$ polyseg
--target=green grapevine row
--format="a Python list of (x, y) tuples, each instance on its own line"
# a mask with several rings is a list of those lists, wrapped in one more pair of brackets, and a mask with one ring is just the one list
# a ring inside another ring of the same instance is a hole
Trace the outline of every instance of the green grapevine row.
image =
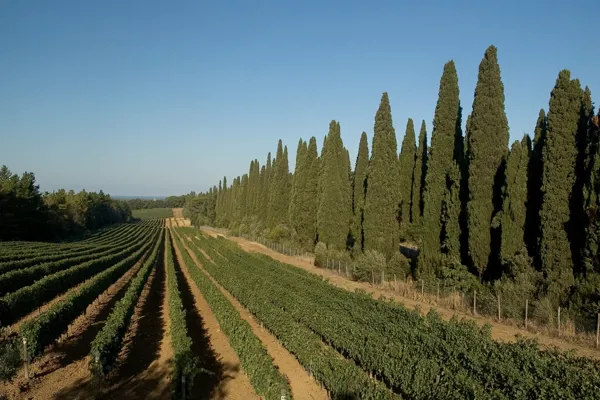
[(282, 395), (291, 398), (291, 390), (287, 381), (274, 366), (272, 359), (261, 342), (254, 334), (248, 322), (242, 319), (239, 313), (227, 299), (202, 271), (195, 266), (193, 261), (178, 236), (174, 235), (177, 249), (180, 249), (180, 253), (193, 281), (202, 293), (216, 317), (222, 330), (227, 336), (230, 343), (236, 352), (247, 375), (257, 394), (267, 399), (280, 399)]
[(96, 298), (113, 284), (126, 272), (142, 259), (144, 254), (148, 252), (151, 246), (158, 238), (158, 230), (156, 229), (152, 237), (138, 250), (134, 254), (95, 276), (76, 290), (60, 301), (54, 304), (47, 310), (40, 315), (24, 322), (19, 331), (20, 336), (27, 339), (29, 355), (33, 357), (41, 355), (45, 347), (55, 342), (61, 335), (67, 331), (69, 325), (86, 310), (86, 309)]
[(593, 398), (600, 387), (600, 371), (595, 363), (589, 360), (565, 355), (556, 351), (541, 351), (534, 343), (522, 341), (508, 344), (493, 341), (487, 329), (479, 330), (474, 323), (441, 320), (434, 312), (423, 317), (400, 306), (373, 300), (369, 296), (350, 293), (327, 284), (305, 272), (273, 260), (265, 262), (266, 257), (247, 254), (239, 249), (232, 251), (234, 244), (226, 240), (202, 239), (202, 243), (216, 246), (219, 252), (226, 255), (246, 281), (253, 276), (255, 285), (269, 288), (272, 303), (287, 310), (294, 318), (320, 335), (340, 351), (353, 359), (364, 368), (373, 372), (397, 391), (411, 398), (427, 398), (453, 395), (461, 397), (512, 398)]
[(21, 318), (50, 300), (115, 263), (125, 259), (141, 247), (146, 241), (151, 232), (148, 232), (144, 238), (121, 252), (103, 257), (99, 259), (89, 261), (44, 277), (36, 282), (32, 285), (24, 287), (1, 298), (0, 299), (0, 315), (2, 319), (0, 322), (1, 326), (9, 325)]
[(164, 245), (164, 233), (166, 229), (161, 229), (160, 239), (156, 243), (151, 254), (130, 284), (123, 298), (118, 301), (113, 309), (101, 331), (96, 336), (91, 345), (90, 355), (91, 357), (90, 368), (93, 375), (100, 376), (108, 374), (114, 367), (119, 353), (122, 347), (123, 339), (129, 326), (136, 304), (150, 274), (160, 259)]
[(136, 224), (121, 224), (103, 232), (99, 236), (75, 242), (23, 242), (23, 245), (17, 246), (9, 246), (7, 242), (0, 243), (0, 262), (11, 261), (28, 258), (45, 254), (54, 253), (59, 251), (63, 252), (78, 251), (101, 245), (111, 238), (120, 235), (122, 236), (126, 231)]
[(15, 270), (0, 275), (0, 297), (10, 291), (14, 291), (31, 284), (43, 277), (82, 263), (92, 260), (97, 259), (115, 254), (125, 250), (138, 241), (145, 234), (144, 229), (137, 232), (132, 232), (132, 235), (110, 246), (99, 248), (98, 251), (92, 254), (63, 259), (59, 261), (43, 264), (23, 269)]
[(255, 283), (255, 279), (247, 280), (239, 275), (235, 269), (208, 247), (202, 247), (216, 263), (207, 260), (197, 247), (192, 247), (192, 251), (204, 263), (205, 269), (231, 293), (274, 334), (287, 350), (294, 354), (303, 367), (314, 375), (316, 379), (325, 386), (333, 398), (338, 399), (354, 398), (361, 399), (392, 399), (400, 397), (372, 378), (352, 362), (342, 357), (330, 347), (324, 344), (320, 337), (305, 326), (292, 319), (287, 310), (274, 306), (270, 301), (272, 294), (269, 288)]
[[(46, 252), (42, 255), (39, 255), (32, 258), (21, 259), (16, 261), (7, 261), (0, 263), (0, 274), (2, 274), (14, 270), (22, 269), (46, 262), (59, 261), (69, 257), (70, 256), (79, 256), (92, 254), (99, 251), (98, 247), (92, 247), (90, 248), (85, 248), (80, 251), (66, 253), (60, 250), (59, 248), (51, 252)], [(107, 246), (104, 248), (108, 248), (111, 246)]]
[[(185, 315), (186, 311), (183, 306), (178, 285), (173, 255), (173, 245), (171, 236), (167, 229), (166, 250), (166, 270), (168, 291), (167, 295), (168, 299), (170, 324), (171, 341), (174, 352), (174, 366), (172, 384), (174, 398), (185, 398), (185, 393), (189, 393), (195, 377), (199, 370), (199, 359), (192, 354), (192, 340), (188, 334)], [(183, 386), (182, 377), (185, 377), (185, 386)]]

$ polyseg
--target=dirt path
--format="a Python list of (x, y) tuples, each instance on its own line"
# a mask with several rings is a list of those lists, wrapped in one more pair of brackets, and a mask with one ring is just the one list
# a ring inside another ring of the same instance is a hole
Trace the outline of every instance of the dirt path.
[[(542, 346), (551, 346), (566, 350), (575, 350), (578, 355), (592, 358), (600, 359), (600, 352), (591, 348), (540, 334), (536, 334), (520, 328), (496, 322), (492, 320), (433, 305), (420, 301), (404, 297), (392, 290), (374, 287), (369, 283), (351, 281), (331, 270), (316, 267), (309, 261), (279, 253), (261, 244), (238, 237), (226, 236), (230, 240), (237, 242), (243, 250), (250, 252), (254, 251), (268, 255), (275, 259), (302, 269), (317, 275), (327, 278), (332, 285), (351, 291), (362, 288), (371, 294), (373, 298), (385, 297), (392, 298), (397, 302), (411, 309), (418, 306), (424, 314), (434, 307), (441, 317), (448, 320), (454, 316), (475, 320), (478, 325), (490, 324), (492, 328), (492, 336), (495, 340), (507, 342), (515, 341), (517, 335), (537, 339)], [(219, 233), (206, 229), (202, 229), (206, 234), (216, 237)]]
[[(220, 365), (220, 373), (218, 385), (212, 394), (211, 399), (244, 400), (260, 399), (255, 393), (246, 374), (241, 370), (240, 361), (237, 355), (229, 343), (228, 339), (224, 333), (220, 330), (220, 326), (208, 304), (202, 295), (198, 287), (194, 284), (187, 269), (193, 266), (187, 266), (184, 262), (179, 248), (175, 245), (175, 253), (185, 282), (190, 290), (194, 301), (194, 308), (199, 311), (204, 323), (204, 329), (208, 334), (210, 344), (215, 353)], [(197, 339), (192, 336), (193, 340)]]
[(166, 275), (164, 265), (164, 252), (161, 260), (149, 277), (135, 309), (131, 324), (125, 337), (123, 349), (120, 355), (120, 364), (115, 372), (116, 378), (113, 384), (103, 397), (107, 399), (168, 399), (170, 394), (171, 370), (170, 363), (173, 357), (169, 331), (170, 327), (166, 294)]
[(194, 253), (188, 252), (198, 268), (204, 272), (232, 304), (239, 313), (242, 318), (248, 322), (251, 327), (253, 332), (261, 341), (272, 358), (274, 363), (283, 374), (286, 375), (290, 385), (294, 399), (328, 399), (327, 392), (315, 381), (290, 352), (286, 350), (276, 337), (259, 325), (250, 312), (225, 289), (204, 269)]
[[(6, 392), (11, 399), (57, 399), (64, 398), (65, 391), (69, 393), (68, 399), (74, 399), (81, 395), (85, 397), (94, 391), (90, 384), (90, 376), (88, 370), (88, 357), (91, 343), (100, 330), (116, 302), (123, 297), (129, 282), (142, 265), (141, 260), (112, 285), (93, 303), (87, 308), (86, 313), (78, 318), (70, 325), (68, 338), (65, 336), (30, 366), (30, 372), (34, 375), (28, 385), (23, 377), (25, 373), (21, 369), (14, 381), (7, 385), (0, 385), (0, 393)], [(22, 392), (20, 388), (28, 389)]]

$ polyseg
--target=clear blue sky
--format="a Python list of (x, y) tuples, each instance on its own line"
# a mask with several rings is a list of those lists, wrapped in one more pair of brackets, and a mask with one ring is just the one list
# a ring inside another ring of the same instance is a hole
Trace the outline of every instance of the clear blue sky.
[(274, 152), (279, 137), (288, 145), (292, 170), (298, 138), (316, 136), (320, 147), (331, 119), (340, 120), (343, 140), (354, 160), (361, 131), (366, 131), (371, 142), (375, 114), (382, 92), (388, 91), (399, 144), (402, 140), (407, 118), (426, 121), (430, 132), (443, 64), (453, 58), (457, 65), (465, 121), (470, 112), (479, 63), (488, 44), (497, 45), (512, 141), (533, 130), (539, 109), (548, 106), (549, 95), (560, 69), (567, 68), (599, 97), (600, 83), (597, 25), (589, 16), (598, 9), (596, 1), (423, 1), (165, 1), (42, 1), (0, 0), (0, 164), (7, 164), (13, 172), (34, 171), (43, 191), (64, 188), (100, 190), (116, 195), (166, 195), (205, 190), (225, 175), (230, 179), (247, 171), (251, 159), (265, 160), (268, 151)]

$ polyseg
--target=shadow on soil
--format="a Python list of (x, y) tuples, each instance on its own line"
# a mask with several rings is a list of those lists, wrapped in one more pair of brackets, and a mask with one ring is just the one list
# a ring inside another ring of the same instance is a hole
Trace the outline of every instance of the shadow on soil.
[(159, 356), (160, 346), (165, 330), (162, 318), (161, 307), (165, 292), (164, 287), (165, 273), (163, 264), (157, 264), (147, 296), (140, 311), (134, 314), (133, 320), (138, 324), (135, 330), (128, 330), (124, 342), (124, 351), (120, 356), (122, 361), (115, 372), (115, 377), (111, 378), (96, 385), (88, 378), (79, 380), (74, 384), (56, 393), (53, 398), (60, 400), (87, 399), (129, 399), (168, 398), (169, 386), (160, 393), (159, 383), (169, 373), (168, 368), (156, 365), (149, 369), (150, 364)]
[(49, 374), (74, 362), (81, 360), (89, 354), (92, 342), (103, 326), (106, 319), (112, 310), (114, 306), (124, 295), (129, 286), (129, 282), (124, 285), (108, 300), (102, 300), (95, 306), (101, 310), (93, 317), (89, 321), (82, 332), (73, 336), (69, 339), (58, 344), (52, 349), (52, 353), (56, 354), (56, 358), (57, 362), (51, 367), (42, 372), (38, 377), (41, 378)]
[(191, 288), (182, 273), (181, 268), (176, 257), (174, 259), (177, 276), (178, 286), (180, 290), (183, 305), (186, 312), (186, 323), (189, 335), (193, 340), (192, 350), (194, 355), (200, 358), (200, 364), (202, 368), (212, 373), (199, 373), (195, 380), (190, 398), (199, 399), (227, 399), (227, 394), (223, 389), (222, 383), (236, 376), (239, 371), (239, 366), (228, 364), (224, 364), (220, 362), (210, 344), (208, 333), (205, 328), (203, 320), (198, 310), (195, 306), (195, 303)]

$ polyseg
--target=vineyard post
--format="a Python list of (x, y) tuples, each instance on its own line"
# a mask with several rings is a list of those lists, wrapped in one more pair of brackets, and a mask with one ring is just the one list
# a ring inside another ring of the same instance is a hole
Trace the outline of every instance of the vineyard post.
[(502, 320), (501, 319), (501, 301), (500, 294), (498, 294), (497, 299), (497, 303), (498, 321)]
[(476, 290), (474, 290), (473, 308), (473, 314), (476, 315), (477, 315), (476, 306)]
[(598, 313), (598, 321), (596, 324), (596, 348), (598, 348), (598, 345), (600, 341), (600, 313)]
[(397, 287), (396, 274), (394, 274), (394, 291), (397, 291)]
[(372, 273), (372, 284), (374, 287), (374, 272), (373, 267), (371, 271)]
[(561, 335), (561, 310), (559, 306), (558, 308), (557, 325), (558, 333), (559, 338)]
[(421, 297), (424, 298), (424, 283), (422, 278), (421, 281)]
[(29, 370), (28, 372), (29, 362), (28, 355), (27, 342), (26, 338), (23, 337), (22, 341), (23, 345), (24, 353), (24, 363), (25, 361), (24, 370), (25, 377), (28, 381), (29, 379)]
[(385, 282), (385, 272), (386, 271), (382, 270), (381, 279), (381, 286), (384, 286)]
[(453, 285), (452, 292), (452, 301), (453, 309), (456, 309), (456, 301), (455, 292), (455, 288)]
[(439, 303), (440, 291), (440, 284), (438, 280), (437, 285), (437, 296), (436, 294), (437, 299), (436, 299)]
[(528, 299), (526, 299), (525, 306), (525, 329), (527, 329), (528, 323)]

